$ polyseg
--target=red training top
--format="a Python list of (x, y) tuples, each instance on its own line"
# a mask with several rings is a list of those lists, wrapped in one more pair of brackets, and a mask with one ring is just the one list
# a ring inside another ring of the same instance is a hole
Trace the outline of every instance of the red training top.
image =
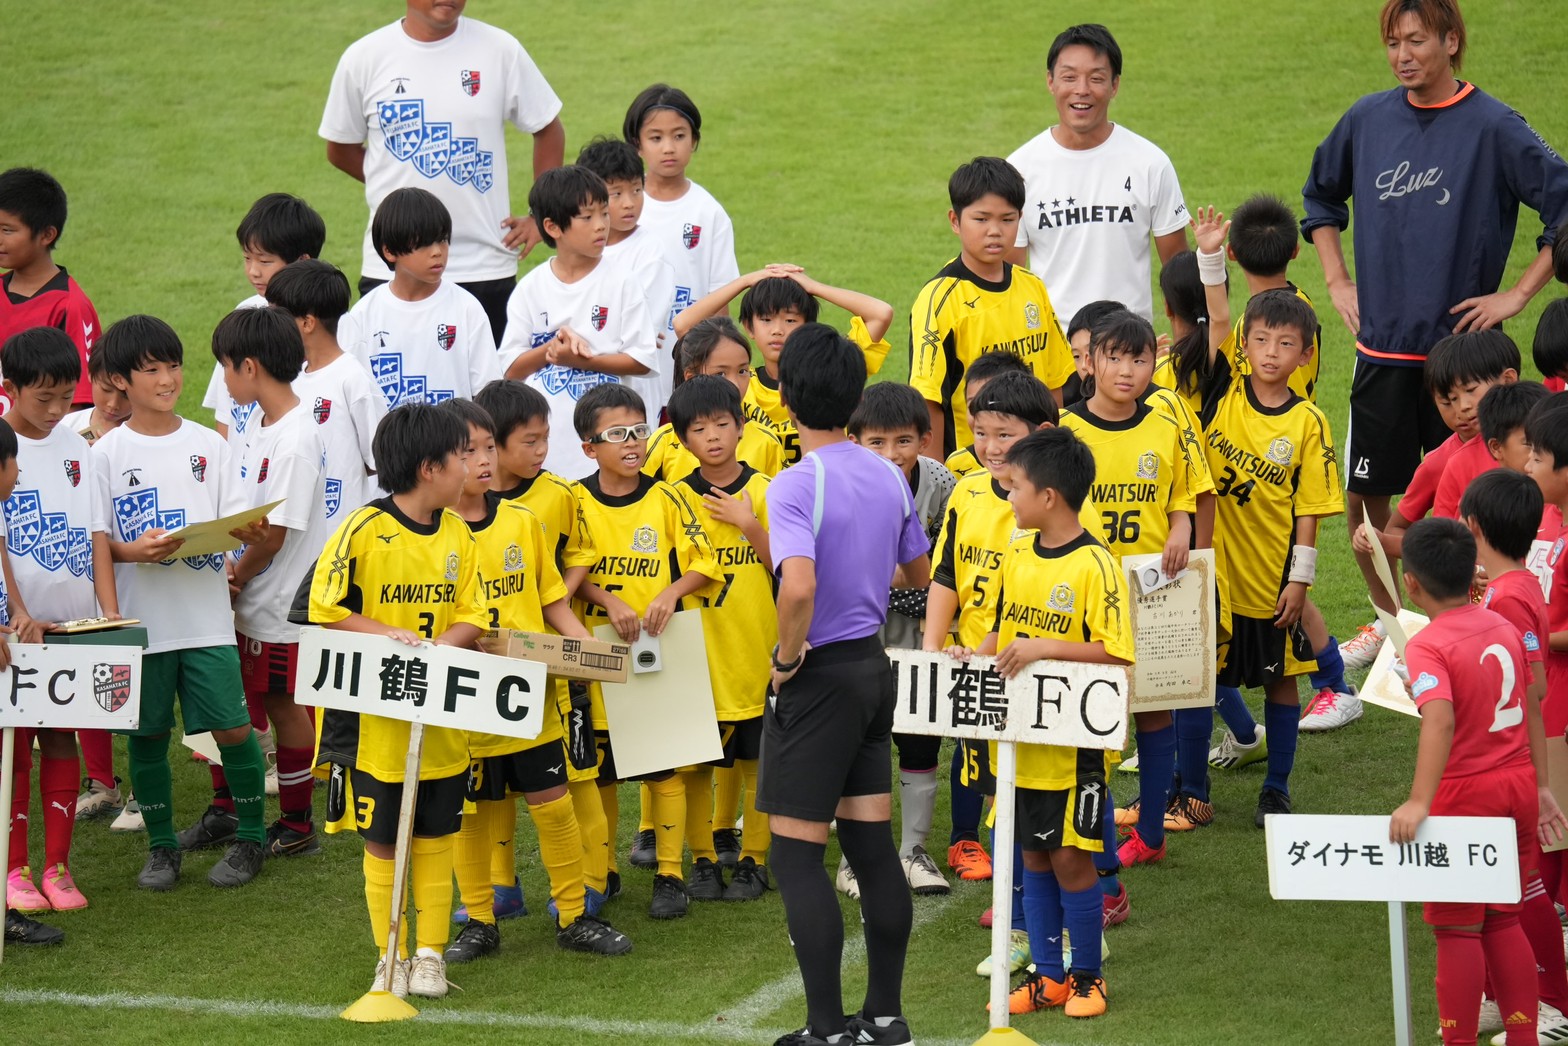
[(1439, 482), (1447, 462), (1463, 445), (1457, 434), (1453, 434), (1441, 444), (1422, 458), (1405, 492), (1398, 503), (1397, 510), (1408, 523), (1418, 522), (1431, 510)]
[(1440, 614), (1410, 640), (1406, 648), (1411, 694), (1418, 708), (1438, 699), (1452, 703), (1455, 724), (1453, 740), (1442, 779), (1475, 776), (1518, 765), (1531, 765), (1525, 721), (1526, 667), (1522, 645), (1510, 622), (1479, 605), (1464, 605)]
[[(87, 373), (87, 358), (99, 333), (99, 319), (93, 304), (63, 267), (52, 279), (30, 297), (14, 295), (9, 291), (13, 273), (6, 273), (0, 280), (4, 293), (0, 295), (0, 345), (14, 333), (38, 326), (50, 326), (63, 330), (78, 347), (82, 362), (81, 374), (72, 402), (84, 406), (92, 403), (91, 383)], [(8, 411), (11, 405), (9, 399), (0, 391), (0, 414)]]
[(1545, 599), (1538, 578), (1527, 569), (1515, 569), (1491, 580), (1487, 587), (1482, 605), (1507, 620), (1519, 635), (1528, 665), (1544, 664), (1549, 632)]
[(1467, 443), (1461, 445), (1449, 458), (1438, 483), (1433, 506), (1434, 517), (1457, 519), (1463, 493), (1473, 479), (1486, 471), (1498, 467), (1487, 448), (1485, 440), (1478, 435)]

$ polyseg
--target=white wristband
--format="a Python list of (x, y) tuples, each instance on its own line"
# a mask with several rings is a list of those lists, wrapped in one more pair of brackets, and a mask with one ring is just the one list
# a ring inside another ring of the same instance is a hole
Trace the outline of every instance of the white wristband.
[(1225, 254), (1222, 249), (1211, 253), (1206, 253), (1200, 250), (1196, 255), (1197, 263), (1201, 282), (1207, 286), (1222, 285), (1226, 283), (1227, 276)]
[(1292, 583), (1303, 583), (1310, 586), (1314, 583), (1318, 550), (1312, 546), (1293, 545), (1288, 580)]

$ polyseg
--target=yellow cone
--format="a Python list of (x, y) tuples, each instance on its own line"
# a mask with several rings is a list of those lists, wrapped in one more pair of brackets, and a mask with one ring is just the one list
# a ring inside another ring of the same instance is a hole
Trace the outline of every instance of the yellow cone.
[(341, 1019), (361, 1023), (381, 1023), (405, 1020), (417, 1016), (418, 1012), (412, 1005), (389, 992), (374, 989), (364, 995), (340, 1014)]
[(973, 1044), (975, 1046), (1036, 1046), (1035, 1042), (1017, 1029), (1010, 1027), (992, 1028)]

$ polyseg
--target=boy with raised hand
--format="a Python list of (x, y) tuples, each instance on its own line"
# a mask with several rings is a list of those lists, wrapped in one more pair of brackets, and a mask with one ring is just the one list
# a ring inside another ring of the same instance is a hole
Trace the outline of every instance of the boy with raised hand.
[[(1006, 455), (1012, 509), (1019, 529), (1035, 532), (1012, 541), (1003, 556), (993, 625), (976, 652), (997, 655), (997, 671), (1010, 678), (1042, 658), (1130, 666), (1134, 655), (1125, 584), (1118, 561), (1083, 527), (1080, 515), (1097, 473), (1092, 451), (1067, 428), (1038, 431), (1012, 445)], [(1108, 989), (1101, 974), (1102, 892), (1098, 885), (1094, 855), (1102, 850), (1107, 753), (1049, 745), (1017, 745), (1017, 837), (1022, 848), (1023, 901), (1034, 967), (1009, 997), (1009, 1013), (1025, 1013), (1061, 1005), (1068, 1016), (1087, 1019), (1105, 1013)], [(1064, 932), (1071, 938), (1071, 966), (1064, 969), (1061, 944)], [(1035, 634), (1024, 622), (1057, 621), (1044, 635)], [(966, 658), (971, 650), (961, 645), (949, 652)]]
[[(174, 413), (182, 385), (183, 348), (175, 332), (161, 319), (142, 315), (123, 318), (106, 330), (95, 351), (104, 354), (107, 373), (130, 400), (131, 419), (93, 444), (120, 604), (141, 619), (149, 635), (142, 663), (141, 724), (128, 740), (131, 779), (148, 833), (149, 856), (137, 882), (142, 889), (170, 891), (180, 879), (181, 855), (173, 826), (172, 777), (168, 753), (177, 694), (185, 732), (214, 734), (237, 815), (236, 837), (207, 878), (216, 886), (238, 886), (251, 880), (260, 870), (265, 839), (264, 760), (246, 704), (224, 554), (179, 559), (180, 539), (168, 530), (230, 516), (248, 507), (223, 437)], [(265, 520), (232, 534), (247, 545), (266, 541), (269, 529)]]
[[(588, 527), (601, 554), (576, 593), (574, 608), (588, 626), (608, 621), (625, 642), (634, 642), (645, 628), (652, 637), (660, 634), (674, 612), (691, 607), (690, 596), (717, 597), (724, 578), (705, 528), (686, 498), (677, 489), (642, 473), (646, 441), (651, 432), (640, 397), (624, 384), (608, 383), (591, 388), (576, 405), (573, 417), (583, 452), (599, 469), (573, 487)], [(689, 900), (683, 877), (682, 845), (687, 823), (686, 783), (674, 771), (665, 771), (648, 778), (656, 837), (657, 873), (654, 879), (650, 918), (676, 918), (686, 915)], [(618, 820), (617, 775), (607, 718), (596, 686), (592, 711), (600, 756), (598, 780), (612, 854)]]
[[(1299, 254), (1300, 241), (1296, 216), (1285, 202), (1272, 194), (1258, 193), (1239, 204), (1231, 215), (1226, 254), (1243, 270), (1248, 298), (1269, 289), (1283, 289), (1295, 294), (1309, 306), (1314, 306), (1311, 298), (1288, 278), (1288, 266)], [(1312, 336), (1312, 359), (1292, 374), (1291, 389), (1303, 398), (1315, 403), (1315, 389), (1319, 378), (1321, 327)], [(1228, 349), (1236, 374), (1251, 373), (1245, 353), (1245, 336), (1239, 318), (1222, 350)]]
[[(26, 486), (18, 484), (3, 505), (9, 586), (8, 620), (22, 642), (41, 642), (57, 622), (100, 616), (120, 616), (106, 533), (97, 466), (83, 437), (59, 423), (70, 407), (82, 365), (77, 347), (65, 333), (53, 327), (37, 327), (9, 336), (0, 347), (0, 369), (4, 374), (4, 391), (12, 406), (6, 415), (15, 436), (12, 468), (21, 472)], [(22, 729), (17, 741), (12, 808), (2, 814), (12, 818), (6, 904), (21, 911), (72, 910), (88, 906), (69, 869), (79, 765), (75, 739), (70, 730)], [(39, 796), (43, 816), (44, 864), (36, 886), (30, 872), (28, 837), (33, 739), (40, 749)]]
[(592, 473), (592, 462), (580, 452), (572, 423), (574, 405), (594, 386), (650, 374), (658, 367), (657, 318), (651, 313), (640, 273), (603, 263), (609, 228), (608, 192), (601, 177), (584, 167), (573, 165), (542, 173), (529, 191), (529, 208), (545, 243), (556, 250), (555, 256), (523, 276), (508, 301), (506, 333), (499, 351), (506, 378), (525, 380), (544, 395), (551, 407), (551, 440), (546, 462), (551, 471), (571, 481)]
[(771, 839), (767, 814), (757, 811), (755, 803), (769, 656), (778, 639), (766, 501), (769, 477), (737, 459), (737, 450), (745, 422), (739, 390), (722, 377), (698, 375), (677, 386), (669, 403), (671, 423), (685, 448), (700, 464), (677, 485), (695, 507), (708, 536), (723, 580), (719, 590), (704, 597), (705, 640), (715, 705), (724, 752), (714, 765), (734, 769), (740, 774), (745, 802), (741, 850), (729, 884), (724, 884), (715, 844), (713, 774), (711, 766), (684, 768), (679, 775), (686, 786), (686, 841), (694, 859), (687, 894), (694, 900), (755, 900), (768, 889), (767, 856)]
[[(1404, 584), (1410, 600), (1432, 619), (1405, 647), (1411, 694), (1421, 714), (1420, 742), (1410, 797), (1391, 814), (1389, 839), (1398, 845), (1411, 844), (1427, 816), (1485, 816), (1513, 818), (1524, 894), (1528, 895), (1539, 852), (1537, 838), (1559, 837), (1565, 825), (1560, 812), (1543, 824), (1527, 718), (1527, 662), (1518, 632), (1506, 619), (1469, 600), (1477, 549), (1469, 531), (1457, 521), (1431, 518), (1412, 525), (1404, 540)], [(1529, 941), (1520, 924), (1520, 904), (1446, 903), (1424, 904), (1424, 920), (1433, 927), (1437, 948), (1437, 1002), (1444, 1043), (1474, 1043), (1484, 983), (1490, 979), (1510, 1044), (1537, 1043), (1537, 978)]]
[(408, 402), (438, 403), (454, 397), (466, 398), (502, 373), (488, 315), (479, 300), (457, 283), (444, 279), (452, 234), (451, 214), (435, 195), (420, 188), (401, 188), (389, 193), (377, 208), (370, 227), (375, 250), (392, 273), (391, 280), (365, 294), (339, 324), (339, 344), (366, 364), (390, 409)]
[[(415, 401), (391, 410), (379, 426), (373, 443), (379, 483), (389, 494), (351, 513), (331, 535), (310, 579), (308, 621), (329, 628), (380, 635), (417, 648), (423, 642), (469, 648), (489, 624), (473, 535), (455, 510), (468, 473), (462, 456), (469, 440), (466, 425), (449, 411)], [(319, 713), (318, 761), (348, 768), (355, 808), (354, 825), (365, 841), (364, 876), (370, 928), (380, 953), (374, 985), (380, 985), (386, 962), (394, 961), (392, 991), (435, 999), (447, 994), (444, 959), (453, 893), (454, 845), (469, 777), (468, 741), (462, 731), (432, 726), (424, 731), (409, 862), (414, 910), (427, 914), (416, 923), (416, 952), (410, 964), (405, 940), (392, 943), (383, 938), (390, 921), (395, 848), (411, 726), (406, 721), (324, 708)], [(385, 599), (411, 585), (423, 587), (435, 582), (448, 594), (438, 603), (411, 603)], [(343, 818), (344, 795), (328, 796), (328, 820)]]
[(970, 429), (961, 392), (965, 367), (985, 352), (1001, 350), (1018, 354), (1061, 404), (1061, 390), (1074, 373), (1072, 356), (1043, 281), (1033, 273), (1006, 260), (1017, 234), (1025, 197), (1024, 177), (999, 157), (978, 157), (957, 169), (949, 180), (950, 224), (960, 243), (960, 254), (922, 288), (911, 312), (910, 382), (928, 402), (932, 429), (940, 434), (940, 453), (947, 456), (970, 442)]
[[(546, 714), (540, 734), (531, 740), (471, 732), (466, 736), (471, 767), (467, 795), (475, 810), (464, 814), (456, 845), (454, 870), (467, 915), (462, 930), (443, 954), (447, 963), (468, 963), (500, 949), (493, 898), (510, 888), (520, 891), (515, 866), (516, 797), (521, 794), (537, 829), (541, 860), (550, 878), (557, 942), (562, 948), (604, 955), (624, 954), (632, 949), (630, 940), (585, 910), (590, 903), (596, 913), (605, 898), (588, 896), (583, 885), (583, 845), (567, 788), (566, 758), (559, 715)], [(474, 535), (479, 576), (492, 627), (542, 631), (547, 625), (560, 635), (589, 638), (589, 633), (571, 612), (567, 593), (538, 517), (518, 502), (505, 500), (490, 490), (495, 452), (493, 423), (485, 410), (468, 400), (452, 400), (441, 406), (467, 425), (466, 478), (456, 509)], [(507, 865), (496, 869), (497, 850), (505, 853)], [(551, 690), (565, 690), (563, 680), (551, 680)]]
[[(970, 362), (963, 374), (964, 403), (976, 398), (987, 382), (1001, 374), (1012, 372), (1032, 373), (1021, 356), (1005, 350), (994, 350), (985, 353)], [(974, 444), (970, 443), (947, 455), (944, 465), (956, 480), (986, 468), (976, 454)]]

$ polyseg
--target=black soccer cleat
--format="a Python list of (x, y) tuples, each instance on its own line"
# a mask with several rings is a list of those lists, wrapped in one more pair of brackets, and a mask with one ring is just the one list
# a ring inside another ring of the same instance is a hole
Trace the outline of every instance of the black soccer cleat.
[(654, 881), (649, 916), (654, 919), (671, 919), (683, 917), (688, 913), (689, 901), (683, 880), (674, 876), (656, 875)]
[(208, 881), (216, 887), (228, 888), (242, 886), (252, 881), (260, 872), (265, 854), (262, 846), (249, 840), (237, 839), (228, 848), (223, 857), (209, 872)]
[(180, 850), (186, 852), (200, 849), (227, 846), (237, 838), (238, 816), (211, 804), (199, 820), (190, 828), (178, 832), (177, 837)]
[(279, 857), (306, 856), (322, 853), (322, 848), (319, 838), (313, 828), (309, 831), (302, 833), (278, 821), (269, 826), (264, 846), (265, 856), (274, 858)]
[(558, 945), (565, 950), (608, 956), (627, 954), (632, 950), (632, 941), (603, 920), (585, 914), (566, 927), (557, 929), (556, 937)]
[(481, 922), (471, 919), (463, 927), (453, 942), (445, 949), (444, 958), (448, 964), (461, 964), (471, 962), (499, 951), (501, 939), (498, 928), (493, 924)]
[(629, 862), (633, 867), (649, 869), (657, 867), (656, 842), (655, 832), (650, 829), (638, 831), (635, 842), (628, 857)]
[(8, 907), (5, 914), (4, 939), (9, 943), (36, 945), (50, 945), (63, 943), (65, 938), (64, 932), (30, 918)]
[(757, 865), (753, 858), (748, 857), (742, 859), (733, 873), (730, 882), (725, 888), (723, 899), (727, 901), (749, 901), (759, 899), (771, 887), (766, 867)]
[(846, 1033), (848, 1042), (868, 1046), (912, 1046), (914, 1040), (909, 1030), (907, 1021), (902, 1017), (887, 1019), (889, 1023), (881, 1024), (873, 1019), (857, 1014), (849, 1019)]
[(151, 849), (136, 882), (140, 888), (160, 892), (165, 892), (173, 889), (179, 880), (182, 861), (182, 854), (177, 850), (164, 847)]
[(733, 870), (738, 864), (742, 853), (741, 832), (737, 829), (717, 829), (713, 831), (713, 844), (719, 864), (727, 869)]
[(1260, 795), (1255, 815), (1255, 826), (1260, 829), (1264, 828), (1266, 816), (1270, 814), (1290, 814), (1292, 810), (1291, 799), (1284, 793), (1272, 788), (1264, 788)]
[(725, 888), (721, 867), (712, 860), (705, 858), (699, 858), (694, 862), (690, 878), (686, 885), (687, 896), (692, 900), (710, 901), (723, 899)]

